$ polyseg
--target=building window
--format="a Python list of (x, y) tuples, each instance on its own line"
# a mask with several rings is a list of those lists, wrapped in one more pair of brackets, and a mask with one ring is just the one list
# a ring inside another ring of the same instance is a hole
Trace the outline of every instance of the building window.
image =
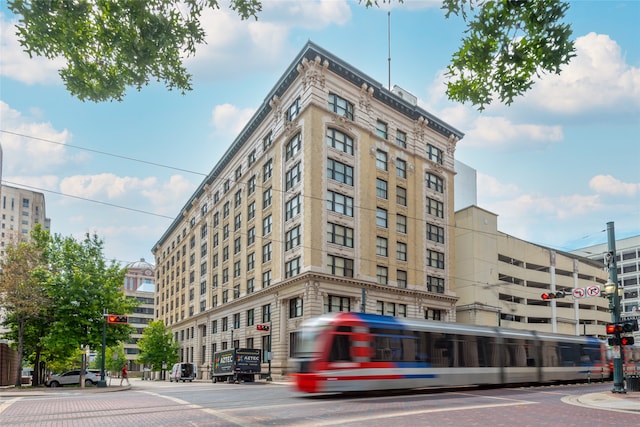
[(271, 261), (272, 253), (272, 244), (273, 243), (269, 242), (265, 244), (264, 243), (262, 250), (262, 262), (265, 263)]
[(381, 138), (386, 140), (388, 136), (388, 128), (387, 123), (384, 122), (380, 120), (377, 120), (376, 127), (376, 135)]
[(379, 256), (387, 257), (388, 255), (388, 241), (386, 238), (378, 236), (376, 239), (376, 255)]
[(427, 185), (428, 188), (443, 194), (444, 189), (443, 180), (442, 178), (436, 175), (431, 173), (427, 173), (426, 181)]
[(444, 279), (439, 277), (431, 276), (427, 276), (427, 289), (429, 292), (438, 293), (444, 293), (445, 286), (444, 285)]
[(303, 315), (303, 302), (302, 298), (298, 297), (299, 298), (293, 298), (289, 300), (289, 318), (293, 318), (302, 317)]
[(444, 243), (444, 228), (436, 225), (427, 223), (427, 239), (438, 243)]
[(287, 121), (293, 121), (298, 115), (300, 111), (300, 98), (297, 98), (291, 105), (287, 111)]
[(301, 244), (301, 240), (300, 225), (299, 225), (286, 232), (285, 237), (285, 251), (291, 250), (295, 247), (299, 246)]
[(388, 269), (387, 267), (378, 265), (376, 268), (377, 283), (385, 285), (388, 284)]
[(239, 261), (235, 261), (234, 264), (234, 278), (236, 278), (240, 277), (241, 273), (241, 262)]
[(388, 186), (387, 181), (383, 180), (384, 179), (377, 178), (376, 181), (376, 196), (383, 199), (388, 199)]
[(263, 151), (267, 151), (267, 149), (271, 146), (273, 141), (271, 132), (269, 132), (263, 139)]
[(299, 274), (300, 274), (300, 257), (298, 257), (285, 263), (285, 278), (288, 278), (293, 277)]
[(327, 208), (332, 211), (340, 214), (352, 217), (353, 215), (353, 198), (332, 191), (328, 191), (327, 204)]
[(343, 116), (353, 121), (354, 105), (345, 99), (335, 94), (331, 93), (330, 92), (328, 100), (328, 106), (329, 110), (334, 112), (339, 115)]
[(445, 268), (444, 259), (444, 253), (432, 250), (428, 250), (427, 253), (427, 265), (434, 268), (443, 269)]
[(242, 176), (242, 166), (239, 166), (235, 171), (235, 178), (236, 182), (238, 182)]
[(432, 309), (426, 309), (425, 312), (425, 319), (430, 320), (441, 321), (443, 317), (443, 313), (442, 310)]
[(241, 213), (239, 213), (235, 215), (234, 220), (234, 231), (238, 231), (241, 227), (242, 222), (241, 219)]
[(255, 201), (253, 201), (248, 205), (247, 210), (248, 208), (248, 221), (252, 220), (255, 216), (256, 208)]
[(213, 224), (214, 228), (219, 226), (219, 212), (215, 212), (213, 216)]
[(263, 237), (271, 233), (272, 229), (272, 215), (269, 215), (263, 219), (263, 231), (262, 235)]
[(270, 187), (264, 191), (263, 194), (263, 209), (265, 209), (271, 205), (272, 201), (272, 188)]
[(271, 304), (267, 304), (262, 306), (262, 323), (267, 323), (271, 322)]
[(331, 147), (351, 155), (353, 155), (354, 151), (354, 146), (353, 139), (345, 134), (335, 129), (329, 128), (327, 131), (327, 144)]
[(251, 278), (247, 280), (247, 294), (253, 293), (255, 288), (255, 283), (254, 278)]
[(286, 172), (285, 188), (288, 192), (293, 186), (301, 181), (301, 162), (298, 162), (291, 168)]
[(237, 313), (233, 315), (233, 328), (235, 329), (239, 329), (240, 327), (240, 315), (241, 314)]
[(300, 151), (302, 141), (301, 134), (299, 133), (291, 139), (287, 144), (285, 148), (285, 152), (286, 158), (287, 161), (291, 159), (296, 153)]
[(262, 287), (265, 288), (271, 285), (271, 272), (270, 270), (262, 273)]
[(255, 267), (255, 253), (253, 252), (247, 255), (247, 271), (250, 271), (254, 269)]
[(396, 231), (399, 233), (406, 234), (407, 232), (407, 217), (403, 215), (399, 214), (396, 214)]
[(223, 290), (222, 295), (222, 301), (223, 303), (227, 303), (229, 299), (229, 291), (227, 290)]
[(388, 226), (388, 214), (387, 210), (383, 208), (377, 207), (376, 212), (376, 224), (378, 227), (387, 228)]
[(247, 187), (248, 193), (248, 195), (250, 195), (254, 193), (256, 188), (256, 177), (254, 174), (248, 181)]
[(353, 186), (353, 167), (349, 166), (345, 164), (332, 159), (328, 159), (327, 164), (327, 174), (329, 179), (332, 179), (345, 184)]
[(353, 277), (353, 261), (354, 260), (331, 255), (328, 255), (328, 267), (329, 273), (337, 276), (348, 277)]
[(396, 188), (396, 203), (399, 205), (403, 206), (407, 206), (407, 192), (405, 188), (398, 186)]
[(255, 243), (255, 238), (256, 236), (255, 231), (255, 227), (251, 227), (247, 232), (247, 246), (249, 246)]
[(328, 242), (352, 248), (354, 247), (353, 235), (354, 229), (344, 226), (338, 224), (328, 223), (327, 234), (327, 240)]
[(223, 218), (227, 218), (229, 216), (230, 212), (230, 202), (228, 201), (224, 203), (223, 208)]
[(443, 151), (434, 146), (430, 144), (427, 144), (427, 157), (432, 161), (439, 164), (443, 164)]
[(265, 182), (269, 180), (272, 176), (273, 170), (273, 161), (274, 160), (270, 159), (263, 165), (263, 182)]
[(387, 165), (387, 153), (381, 150), (377, 150), (376, 153), (376, 167), (381, 170), (387, 171), (388, 166)]
[(247, 161), (249, 166), (253, 165), (256, 161), (257, 158), (256, 149), (253, 149), (248, 156)]
[(301, 210), (300, 198), (300, 194), (298, 194), (287, 201), (285, 205), (285, 220), (287, 221), (291, 219), (296, 215), (300, 214)]
[(444, 218), (444, 204), (441, 202), (437, 200), (431, 198), (427, 198), (427, 213), (430, 215), (440, 218)]
[(223, 240), (227, 240), (229, 237), (230, 231), (229, 224), (225, 224), (223, 227)]
[(234, 299), (238, 299), (240, 296), (240, 285), (238, 284), (236, 285), (234, 285), (233, 293), (234, 297)]
[(350, 302), (350, 298), (348, 297), (332, 295), (329, 294), (327, 304), (327, 312), (347, 312), (351, 311)]
[(402, 148), (406, 148), (406, 145), (407, 137), (406, 133), (400, 130), (396, 130), (396, 144)]
[(242, 202), (242, 190), (239, 190), (235, 193), (234, 198), (234, 208), (238, 208), (241, 204)]
[(401, 159), (397, 158), (399, 159), (396, 159), (396, 176), (400, 178), (406, 179), (407, 175), (407, 163), (405, 160)]
[(407, 272), (403, 270), (397, 270), (396, 278), (397, 280), (397, 286), (400, 288), (407, 288)]
[(211, 323), (211, 332), (212, 334), (216, 334), (218, 331), (218, 324), (217, 320), (213, 320)]
[(255, 308), (254, 310), (253, 308), (246, 311), (246, 326), (253, 326), (255, 323)]
[(397, 251), (396, 249), (397, 260), (402, 261), (407, 261), (407, 244), (402, 242), (397, 242), (396, 247)]
[(225, 194), (229, 191), (230, 187), (230, 179), (226, 179), (223, 186), (223, 193), (225, 193)]

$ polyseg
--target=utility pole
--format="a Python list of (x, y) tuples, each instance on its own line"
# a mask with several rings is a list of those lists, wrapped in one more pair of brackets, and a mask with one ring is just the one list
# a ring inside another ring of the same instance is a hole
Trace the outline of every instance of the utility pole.
[[(612, 319), (612, 323), (616, 324), (620, 323), (620, 305), (619, 286), (617, 276), (617, 270), (614, 222), (607, 222), (608, 252), (606, 259), (608, 261), (607, 265), (609, 273), (609, 279), (613, 286), (613, 292), (611, 296)], [(625, 393), (624, 384), (621, 354), (622, 347), (619, 342), (614, 348), (613, 352), (613, 381), (614, 383), (612, 393)]]

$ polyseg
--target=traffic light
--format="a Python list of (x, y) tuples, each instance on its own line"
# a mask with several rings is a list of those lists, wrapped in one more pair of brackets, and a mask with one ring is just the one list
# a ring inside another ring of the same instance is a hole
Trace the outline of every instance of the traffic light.
[(606, 332), (608, 335), (619, 334), (623, 331), (623, 325), (619, 324), (610, 323), (606, 325)]
[(625, 321), (621, 324), (622, 326), (622, 332), (624, 333), (628, 333), (632, 332), (637, 331), (639, 330), (637, 318), (632, 320), (629, 320)]
[(270, 329), (269, 325), (267, 324), (257, 324), (256, 329), (260, 331), (269, 331)]
[(128, 322), (128, 316), (122, 315), (117, 315), (109, 314), (105, 317), (107, 317), (107, 323), (116, 324), (127, 324)]
[(560, 298), (564, 298), (566, 296), (565, 292), (561, 291), (557, 291), (559, 292), (551, 293), (543, 293), (540, 297), (544, 300), (548, 300)]
[(612, 337), (608, 338), (608, 344), (611, 346), (616, 346), (620, 345), (621, 339), (617, 337)]
[(627, 345), (633, 345), (635, 341), (634, 338), (635, 337), (621, 337), (620, 340), (620, 345), (626, 346)]

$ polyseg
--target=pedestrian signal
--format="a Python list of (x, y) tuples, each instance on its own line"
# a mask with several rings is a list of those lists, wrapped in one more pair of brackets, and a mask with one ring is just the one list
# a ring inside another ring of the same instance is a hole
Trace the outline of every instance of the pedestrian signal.
[(105, 317), (107, 317), (107, 323), (118, 324), (127, 324), (128, 322), (128, 317), (124, 315), (117, 315), (109, 314)]
[(620, 338), (620, 344), (624, 346), (627, 345), (633, 345), (635, 341), (633, 337), (624, 337)]

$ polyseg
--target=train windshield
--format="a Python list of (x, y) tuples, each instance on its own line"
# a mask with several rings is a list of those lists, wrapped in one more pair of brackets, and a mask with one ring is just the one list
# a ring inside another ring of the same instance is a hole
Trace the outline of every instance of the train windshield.
[(296, 346), (295, 353), (295, 358), (310, 358), (319, 352), (316, 347), (321, 330), (316, 328), (308, 328), (301, 331), (299, 339)]

